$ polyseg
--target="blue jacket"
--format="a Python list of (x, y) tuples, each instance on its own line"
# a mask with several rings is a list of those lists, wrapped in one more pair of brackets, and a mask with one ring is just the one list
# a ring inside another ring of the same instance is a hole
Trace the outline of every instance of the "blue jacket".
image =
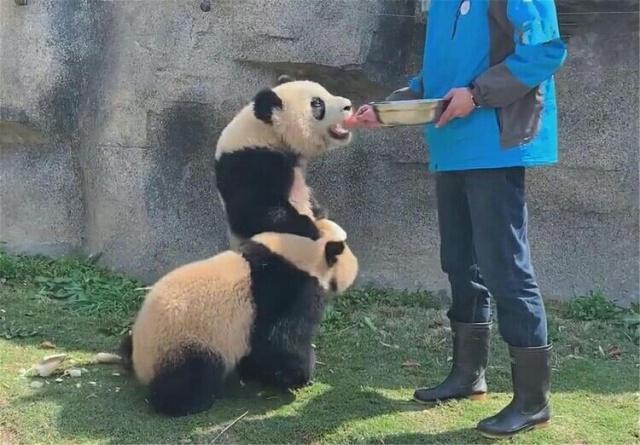
[(471, 87), (475, 100), (481, 106), (465, 118), (459, 118), (438, 129), (433, 123), (426, 126), (425, 133), (431, 156), (430, 170), (445, 171), (516, 166), (533, 166), (551, 164), (557, 162), (557, 116), (553, 75), (566, 59), (566, 47), (559, 35), (556, 11), (553, 0), (431, 0), (428, 16), (423, 71), (409, 82), (409, 88), (422, 98), (441, 98), (453, 87)]

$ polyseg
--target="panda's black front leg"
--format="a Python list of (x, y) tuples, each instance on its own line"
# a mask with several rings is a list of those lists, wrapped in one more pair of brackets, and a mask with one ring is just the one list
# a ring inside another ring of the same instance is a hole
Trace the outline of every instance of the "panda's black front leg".
[(227, 212), (231, 229), (235, 234), (243, 238), (250, 238), (257, 234), (267, 232), (286, 233), (306, 237), (315, 241), (321, 236), (313, 220), (307, 216), (300, 214), (289, 202), (269, 203), (245, 202), (243, 206), (234, 203), (227, 206)]
[(276, 375), (276, 386), (289, 389), (295, 389), (303, 387), (310, 384), (315, 366), (315, 353), (313, 348), (309, 347), (309, 351), (302, 353), (298, 353), (285, 355)]
[(309, 238), (315, 241), (320, 237), (320, 233), (313, 220), (307, 216), (299, 213), (291, 204), (287, 202), (277, 206), (273, 206), (265, 209), (262, 221), (262, 230), (256, 230), (255, 233), (259, 233), (269, 231), (293, 234)]
[(261, 384), (284, 390), (300, 388), (310, 383), (315, 365), (315, 353), (310, 344), (307, 348), (294, 351), (274, 350), (268, 347), (261, 349), (254, 349), (249, 356), (244, 358), (239, 365), (240, 376), (244, 380), (256, 381)]
[(316, 199), (312, 191), (309, 199), (310, 203), (311, 210), (316, 220), (319, 220), (328, 218), (328, 213), (325, 208), (320, 205)]

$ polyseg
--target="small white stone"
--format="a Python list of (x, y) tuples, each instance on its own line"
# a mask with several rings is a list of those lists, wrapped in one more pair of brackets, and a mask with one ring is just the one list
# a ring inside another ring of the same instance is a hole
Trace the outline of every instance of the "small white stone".
[(79, 377), (82, 375), (82, 371), (80, 369), (74, 368), (72, 368), (67, 370), (67, 374), (71, 377)]

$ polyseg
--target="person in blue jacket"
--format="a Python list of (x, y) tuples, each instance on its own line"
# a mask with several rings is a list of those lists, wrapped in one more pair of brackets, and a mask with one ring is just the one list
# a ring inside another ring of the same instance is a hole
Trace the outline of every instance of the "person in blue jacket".
[(436, 173), (437, 206), (441, 241), (441, 265), (451, 284), (452, 302), (449, 312), (453, 336), (453, 364), (449, 376), (438, 386), (415, 390), (414, 399), (423, 403), (465, 397), (482, 398), (486, 392), (485, 372), (487, 367), (491, 323), (490, 296), (495, 297), (500, 333), (509, 346), (514, 396), (510, 404), (498, 413), (480, 422), (476, 428), (487, 437), (505, 437), (545, 424), (550, 419), (550, 352), (545, 310), (532, 265), (527, 234), (527, 209), (525, 197), (525, 168), (547, 165), (557, 162), (557, 113), (553, 76), (566, 58), (566, 47), (560, 38), (554, 0), (431, 0), (428, 12), (427, 32), (422, 73), (409, 81), (409, 86), (394, 92), (388, 100), (446, 97), (450, 102), (437, 123), (425, 126), (426, 141), (431, 154), (430, 169)]

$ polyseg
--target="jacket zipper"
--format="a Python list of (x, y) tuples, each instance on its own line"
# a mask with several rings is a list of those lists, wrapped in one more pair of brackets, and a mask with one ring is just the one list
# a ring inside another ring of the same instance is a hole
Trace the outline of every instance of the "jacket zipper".
[(463, 3), (469, 0), (461, 0), (458, 5), (456, 9), (456, 13), (452, 31), (451, 40), (453, 40), (455, 36), (457, 30), (457, 26), (461, 12), (461, 8)]

